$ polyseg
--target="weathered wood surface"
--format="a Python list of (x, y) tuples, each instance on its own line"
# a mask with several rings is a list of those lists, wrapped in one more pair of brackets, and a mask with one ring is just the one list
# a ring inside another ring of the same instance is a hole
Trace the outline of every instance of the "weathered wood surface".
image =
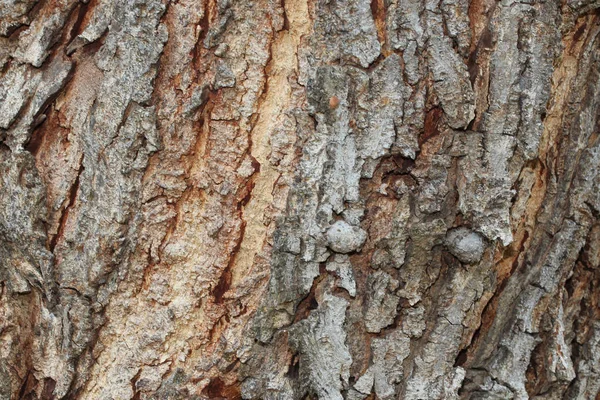
[(598, 399), (600, 388), (600, 2), (596, 0), (535, 1), (493, 0), (284, 0), (1, 0), (0, 19), (0, 398), (25, 399)]

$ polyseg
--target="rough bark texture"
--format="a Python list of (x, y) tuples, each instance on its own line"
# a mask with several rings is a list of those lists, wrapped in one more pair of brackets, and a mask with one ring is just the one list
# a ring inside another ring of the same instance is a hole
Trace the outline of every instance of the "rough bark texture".
[(599, 399), (600, 386), (600, 4), (597, 0), (370, 0), (1, 0), (0, 13), (0, 398), (13, 399)]

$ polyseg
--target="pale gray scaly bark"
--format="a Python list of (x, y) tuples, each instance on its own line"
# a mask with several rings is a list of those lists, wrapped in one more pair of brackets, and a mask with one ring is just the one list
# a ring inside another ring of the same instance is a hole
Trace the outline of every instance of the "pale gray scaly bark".
[(0, 398), (15, 399), (596, 399), (600, 394), (600, 5), (599, 1), (427, 0), (257, 0), (5, 0), (0, 5)]

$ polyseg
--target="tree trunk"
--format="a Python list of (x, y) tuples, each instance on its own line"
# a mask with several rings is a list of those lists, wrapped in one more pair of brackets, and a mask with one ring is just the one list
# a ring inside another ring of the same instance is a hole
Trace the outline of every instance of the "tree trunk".
[(0, 15), (0, 399), (600, 399), (600, 1), (412, 0), (2, 0)]

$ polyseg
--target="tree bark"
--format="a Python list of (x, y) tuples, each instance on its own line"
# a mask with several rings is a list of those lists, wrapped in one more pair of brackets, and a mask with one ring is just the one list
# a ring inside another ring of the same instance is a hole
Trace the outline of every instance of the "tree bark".
[(0, 399), (600, 399), (600, 4), (599, 0), (529, 1), (501, 0), (238, 0), (2, 0), (0, 10)]

